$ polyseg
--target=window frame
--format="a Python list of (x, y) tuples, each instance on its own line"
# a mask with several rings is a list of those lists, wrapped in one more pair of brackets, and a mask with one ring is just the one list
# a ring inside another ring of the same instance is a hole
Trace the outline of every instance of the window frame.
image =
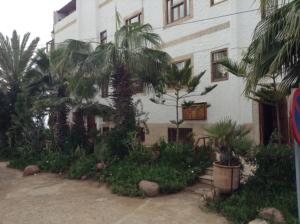
[[(107, 30), (102, 30), (104, 31), (100, 32), (100, 44), (106, 44), (107, 42)], [(104, 35), (105, 33), (105, 37)]]
[[(166, 25), (172, 24), (185, 19), (192, 16), (192, 1), (190, 0), (182, 0), (182, 2), (181, 3), (173, 4), (173, 1), (175, 0), (165, 0), (165, 12), (166, 18), (165, 16)], [(180, 8), (183, 4), (184, 8), (184, 16), (182, 17), (180, 17)], [(175, 10), (178, 10), (178, 17), (175, 21), (174, 17), (174, 14)], [(170, 6), (169, 8), (169, 4), (170, 2)]]
[(224, 73), (224, 77), (220, 78), (216, 78), (217, 68), (217, 61), (214, 61), (214, 54), (224, 52), (226, 52), (226, 57), (228, 57), (228, 48), (222, 48), (224, 49), (219, 49), (215, 51), (211, 52), (211, 82), (214, 82), (225, 81), (229, 79), (229, 75), (228, 72), (226, 72)]
[(137, 13), (135, 13), (135, 14), (131, 16), (126, 18), (125, 20), (125, 24), (128, 25), (134, 24), (130, 21), (133, 19), (137, 17), (138, 17), (138, 23), (142, 24), (143, 22), (143, 12), (141, 11)]
[(212, 7), (218, 5), (227, 1), (228, 0), (223, 0), (219, 2), (215, 3), (215, 0), (210, 0), (210, 6)]

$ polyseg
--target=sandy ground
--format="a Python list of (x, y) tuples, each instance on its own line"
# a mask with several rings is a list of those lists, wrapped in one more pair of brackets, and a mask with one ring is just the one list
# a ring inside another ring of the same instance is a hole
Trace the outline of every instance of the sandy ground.
[(204, 212), (199, 207), (200, 202), (199, 195), (188, 192), (183, 192), (175, 195), (144, 199), (121, 197), (110, 193), (106, 186), (94, 182), (74, 181), (63, 179), (56, 175), (48, 174), (41, 174), (29, 177), (22, 177), (22, 172), (6, 168), (6, 163), (0, 163), (0, 224), (101, 224), (166, 224), (227, 224), (226, 220), (222, 217), (216, 214)]

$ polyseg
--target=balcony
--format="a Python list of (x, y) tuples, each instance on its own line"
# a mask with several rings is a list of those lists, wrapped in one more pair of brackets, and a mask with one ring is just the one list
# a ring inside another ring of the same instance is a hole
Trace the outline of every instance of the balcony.
[(76, 0), (73, 0), (71, 1), (63, 7), (54, 13), (54, 24), (58, 23), (59, 21), (63, 20), (63, 19), (71, 14), (76, 11)]

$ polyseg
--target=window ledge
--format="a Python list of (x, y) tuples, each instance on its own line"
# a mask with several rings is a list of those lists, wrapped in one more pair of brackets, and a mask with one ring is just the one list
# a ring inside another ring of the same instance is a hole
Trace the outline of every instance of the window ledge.
[(190, 15), (185, 17), (170, 23), (166, 23), (163, 28), (166, 29), (174, 26), (179, 25), (193, 18), (193, 17), (194, 16)]

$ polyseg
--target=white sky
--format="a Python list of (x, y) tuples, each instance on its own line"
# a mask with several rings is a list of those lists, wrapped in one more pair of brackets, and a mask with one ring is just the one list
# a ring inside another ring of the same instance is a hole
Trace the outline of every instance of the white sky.
[(59, 9), (71, 0), (0, 0), (0, 32), (7, 36), (11, 36), (13, 29), (17, 30), (18, 33), (22, 35), (26, 32), (31, 32), (31, 38), (40, 37), (39, 47), (44, 47), (46, 42), (51, 39), (51, 32), (53, 28), (53, 12)]

